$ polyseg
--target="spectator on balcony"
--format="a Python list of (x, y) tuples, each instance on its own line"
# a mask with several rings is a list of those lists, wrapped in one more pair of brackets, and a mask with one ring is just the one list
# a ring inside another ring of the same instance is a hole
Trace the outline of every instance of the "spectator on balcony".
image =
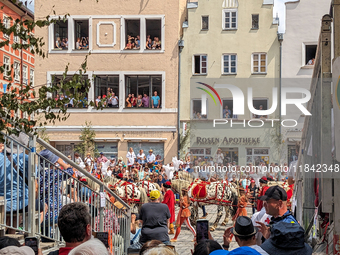
[(130, 36), (128, 36), (126, 47), (123, 49), (127, 50), (131, 50), (132, 48), (132, 37)]
[(230, 118), (231, 116), (231, 111), (232, 110), (228, 109), (228, 105), (226, 105), (224, 110), (223, 111), (223, 118)]
[(76, 48), (77, 50), (81, 50), (82, 48), (82, 44), (79, 37), (78, 39), (77, 37)]
[(62, 39), (61, 43), (61, 47), (63, 50), (67, 48), (66, 45), (65, 39), (66, 38)]
[(65, 49), (68, 49), (68, 38), (65, 38)]
[(127, 160), (128, 171), (129, 170), (130, 170), (132, 165), (134, 164), (136, 156), (134, 152), (132, 147), (130, 147), (128, 152), (126, 156)]
[(137, 162), (140, 164), (145, 164), (146, 157), (143, 151), (143, 149), (140, 149), (139, 154), (137, 156)]
[(154, 154), (153, 155), (153, 151), (151, 148), (149, 151), (149, 156), (148, 154), (147, 159), (148, 167), (152, 169), (154, 165), (156, 158)]
[(136, 107), (137, 105), (137, 98), (133, 95), (135, 94), (131, 94), (131, 101), (132, 107)]
[(65, 246), (56, 251), (50, 252), (49, 255), (56, 255), (61, 254), (65, 255), (69, 254), (72, 249), (87, 241), (91, 239), (92, 233), (91, 220), (91, 216), (89, 213), (89, 207), (83, 203), (77, 202), (76, 203), (66, 204), (61, 210), (58, 219), (58, 227), (63, 238), (66, 244)]
[(159, 108), (160, 104), (160, 98), (157, 93), (157, 91), (154, 91), (154, 96), (152, 98), (152, 108)]
[(135, 39), (135, 49), (140, 49), (140, 37), (138, 34)]
[(105, 157), (103, 152), (100, 152), (100, 156), (98, 157), (97, 161), (99, 164), (104, 163), (108, 161), (109, 160)]
[(147, 49), (152, 49), (152, 43), (151, 36), (149, 35), (147, 35), (146, 48)]
[(137, 107), (140, 108), (141, 108), (143, 104), (142, 101), (142, 95), (138, 95), (137, 102)]
[(144, 98), (143, 96), (142, 101), (144, 108), (149, 108), (149, 98), (146, 93), (145, 95), (144, 93)]
[(58, 49), (62, 49), (61, 42), (60, 36), (59, 38), (58, 36), (56, 41), (55, 48)]
[(119, 107), (119, 100), (117, 96), (116, 96), (114, 92), (112, 92), (111, 94), (110, 101), (111, 99), (111, 104), (112, 106), (110, 107), (117, 108)]
[(131, 98), (131, 94), (128, 94), (128, 97), (126, 99), (126, 106), (127, 108), (131, 108), (132, 106)]
[(96, 107), (99, 107), (99, 103), (101, 102), (101, 96), (98, 96), (96, 100), (95, 99), (95, 103)]

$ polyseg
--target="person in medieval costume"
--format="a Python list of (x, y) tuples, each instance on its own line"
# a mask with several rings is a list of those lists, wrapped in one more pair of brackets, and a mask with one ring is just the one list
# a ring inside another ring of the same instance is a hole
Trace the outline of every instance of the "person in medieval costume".
[[(262, 177), (260, 180), (260, 185), (261, 187), (259, 193), (259, 197), (264, 196), (265, 192), (268, 190), (269, 186), (267, 185), (267, 181), (268, 182), (266, 177)], [(262, 201), (258, 199), (257, 202), (257, 211), (261, 211), (261, 210), (263, 206), (263, 201)]]
[(168, 181), (163, 184), (163, 185), (165, 192), (164, 198), (162, 203), (166, 204), (168, 207), (171, 215), (170, 220), (169, 234), (173, 234), (175, 233), (174, 231), (175, 213), (175, 197), (173, 192), (171, 189), (171, 182)]

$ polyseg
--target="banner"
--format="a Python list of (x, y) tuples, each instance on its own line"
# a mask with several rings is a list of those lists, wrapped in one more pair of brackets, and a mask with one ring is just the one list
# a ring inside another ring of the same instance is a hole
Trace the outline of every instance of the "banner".
[(334, 142), (336, 154), (335, 155), (337, 161), (340, 161), (340, 57), (339, 57), (334, 61), (333, 66), (333, 98), (332, 96), (333, 105), (334, 125), (333, 124), (334, 132)]

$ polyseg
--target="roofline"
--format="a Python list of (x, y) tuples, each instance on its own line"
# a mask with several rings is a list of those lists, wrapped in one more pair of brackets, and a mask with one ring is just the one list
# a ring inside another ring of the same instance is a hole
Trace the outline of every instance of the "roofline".
[(4, 3), (5, 4), (6, 4), (14, 6), (20, 10), (20, 11), (24, 12), (28, 16), (34, 20), (34, 13), (25, 6), (24, 3), (23, 3), (18, 0), (2, 0), (0, 1)]

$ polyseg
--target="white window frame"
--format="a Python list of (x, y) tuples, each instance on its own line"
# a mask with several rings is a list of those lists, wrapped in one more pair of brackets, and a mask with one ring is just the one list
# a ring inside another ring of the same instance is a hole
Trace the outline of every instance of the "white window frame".
[[(72, 53), (77, 52), (81, 52), (85, 53), (90, 51), (90, 42), (91, 42), (93, 38), (91, 33), (90, 32), (92, 27), (91, 22), (92, 24), (90, 17), (81, 17), (73, 16), (72, 18), (71, 16), (72, 24), (71, 22), (72, 38), (72, 46), (70, 43), (70, 38), (68, 38), (68, 49), (71, 49)], [(78, 20), (88, 20), (88, 24), (89, 32), (88, 30), (89, 38), (89, 49), (85, 50), (77, 50), (75, 46), (76, 42), (76, 37), (75, 32), (76, 30), (74, 22)], [(70, 24), (70, 20), (68, 23), (68, 34), (69, 36)], [(91, 38), (90, 35), (90, 33), (91, 34)], [(64, 52), (66, 51), (65, 49)]]
[[(271, 149), (270, 148), (256, 147), (247, 147), (245, 148), (246, 150), (246, 163), (250, 163), (254, 164), (255, 162), (253, 160), (254, 157), (257, 156), (264, 157), (268, 157), (268, 162), (270, 162), (270, 153)], [(254, 155), (254, 150), (256, 149), (268, 149), (268, 154), (258, 154)], [(252, 155), (248, 155), (247, 152), (248, 149), (251, 149), (252, 151)], [(247, 161), (247, 157), (250, 156), (252, 157), (252, 162)]]
[(308, 65), (305, 63), (306, 53), (306, 46), (313, 45), (318, 45), (318, 42), (303, 42), (302, 45), (302, 52), (301, 67), (307, 67), (314, 68), (314, 65)]
[(33, 88), (34, 86), (34, 69), (32, 68), (30, 68), (30, 83)]
[[(206, 118), (196, 119), (194, 119), (193, 115), (194, 101), (202, 101), (202, 98), (195, 98), (191, 99), (191, 111), (190, 115), (192, 120), (207, 120), (209, 115), (208, 97), (206, 100), (207, 110), (206, 108), (207, 113)], [(202, 114), (202, 111), (201, 112)]]
[[(27, 65), (23, 65), (22, 70), (23, 80), (23, 84), (28, 85), (27, 83), (28, 81), (28, 67)], [(25, 70), (26, 68), (26, 72)]]
[[(121, 52), (128, 53), (157, 53), (164, 52), (165, 46), (165, 20), (164, 22), (165, 16), (163, 15), (136, 15), (130, 16), (122, 16), (121, 21)], [(149, 50), (145, 49), (146, 47), (145, 42), (146, 44), (146, 28), (146, 20), (148, 20), (149, 19), (157, 19), (161, 20), (161, 39), (160, 37), (161, 45), (161, 49), (159, 50)], [(126, 40), (127, 38), (125, 32), (125, 20), (139, 20), (140, 22), (140, 49), (138, 50), (123, 50), (126, 46)]]
[[(209, 15), (202, 15), (201, 18), (201, 30), (204, 31), (208, 31), (209, 29)], [(203, 28), (203, 18), (204, 18), (207, 17), (208, 19), (208, 28)]]
[[(194, 54), (192, 58), (192, 71), (193, 75), (207, 75), (208, 73), (208, 54)], [(196, 56), (200, 56), (200, 73), (195, 73), (195, 58)], [(202, 56), (206, 56), (206, 71), (204, 74), (202, 71)]]
[[(221, 73), (224, 75), (236, 75), (237, 73), (237, 67), (238, 61), (237, 54), (233, 53), (225, 53), (227, 54), (222, 54), (221, 65), (222, 69), (221, 67)], [(224, 56), (229, 56), (229, 61), (228, 59), (229, 64), (228, 69), (229, 67), (229, 72), (224, 72)], [(235, 72), (231, 72), (231, 61), (235, 61), (236, 63), (235, 68)], [(236, 58), (235, 60), (231, 60), (231, 56), (235, 56)]]
[[(3, 57), (3, 62), (6, 67), (3, 69), (5, 69), (3, 75), (4, 79), (8, 79), (11, 75), (11, 58), (9, 56), (5, 55)], [(8, 59), (8, 63), (6, 66), (5, 59)]]
[[(19, 44), (20, 42), (20, 38), (17, 34), (17, 36), (14, 35), (14, 40), (13, 38), (14, 42), (15, 43)], [(20, 31), (20, 28), (18, 24), (17, 26), (17, 33), (21, 32)]]
[[(14, 61), (13, 65), (14, 69), (13, 67), (14, 71), (14, 81), (20, 82), (20, 63), (16, 61)], [(17, 64), (18, 70), (16, 67)]]
[[(233, 98), (221, 98), (222, 102), (222, 106), (219, 108), (221, 108), (220, 115), (221, 119), (225, 119), (223, 117), (224, 106), (223, 108), (223, 101), (228, 100), (232, 101), (233, 103), (233, 107), (234, 105)], [(232, 118), (229, 119), (232, 119), (236, 120), (238, 119), (238, 115), (232, 114)], [(234, 116), (237, 116), (235, 119)]]
[[(252, 101), (253, 103), (253, 100), (258, 100), (267, 101), (267, 110), (269, 107), (269, 100), (268, 98), (258, 97), (254, 98), (253, 96)], [(253, 113), (250, 112), (250, 119), (256, 119), (254, 115), (253, 117)], [(268, 115), (263, 115), (262, 118), (266, 118), (266, 119), (270, 116)]]
[[(11, 25), (10, 24), (11, 21), (7, 15), (3, 14), (3, 23), (6, 28), (9, 29)], [(4, 33), (3, 32), (3, 37), (7, 39), (11, 38), (10, 37), (10, 36)], [(5, 21), (6, 19), (6, 23)]]
[[(225, 30), (237, 30), (238, 28), (238, 9), (234, 9), (236, 8), (232, 9), (223, 9), (222, 12), (222, 29)], [(231, 27), (232, 25), (232, 20), (231, 22), (232, 17), (232, 13), (235, 12), (236, 14), (236, 26), (235, 28)], [(226, 27), (225, 17), (226, 13), (230, 13), (230, 16), (229, 27)]]
[[(254, 52), (253, 54), (252, 52), (251, 59), (251, 73), (254, 74), (267, 74), (268, 63), (267, 60), (267, 53), (265, 52)], [(264, 53), (266, 57), (265, 62), (266, 60), (265, 72), (261, 72), (261, 55), (263, 55)], [(258, 72), (254, 72), (254, 56), (257, 55), (258, 57), (259, 64), (258, 66), (259, 70)]]

